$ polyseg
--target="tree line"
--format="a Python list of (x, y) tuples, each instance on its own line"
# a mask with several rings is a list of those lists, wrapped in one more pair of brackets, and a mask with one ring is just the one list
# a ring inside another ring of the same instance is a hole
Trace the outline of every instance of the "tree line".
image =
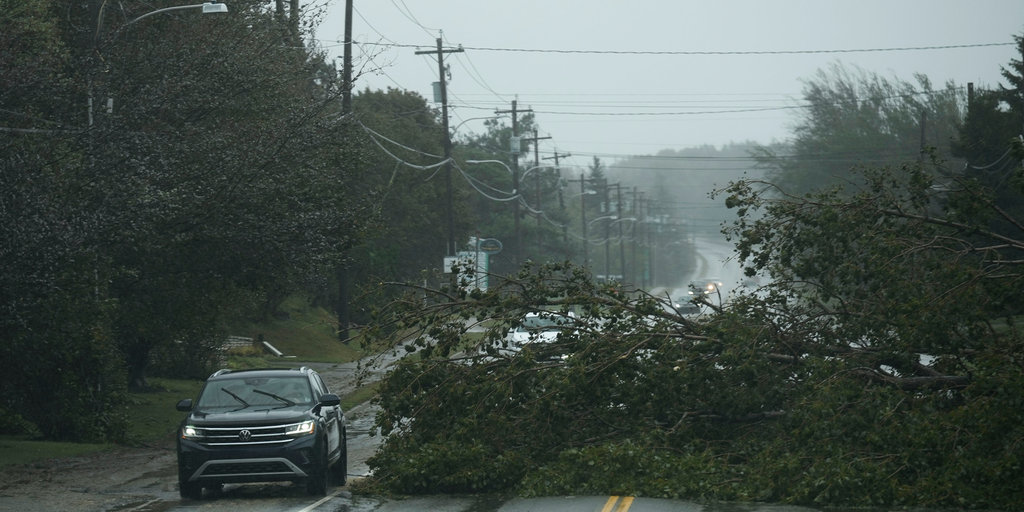
[[(516, 251), (512, 210), (507, 202), (512, 176), (500, 166), (471, 166), (466, 159), (499, 160), (511, 166), (508, 122), (493, 120), (482, 133), (458, 137), (454, 202), (448, 204), (437, 168), (415, 169), (436, 164), (444, 135), (438, 111), (418, 94), (394, 89), (355, 91), (351, 114), (341, 111), (342, 75), (309, 38), (317, 16), (291, 3), (231, 2), (228, 14), (201, 14), (198, 9), (153, 13), (162, 3), (130, 6), (114, 11), (103, 1), (5, 0), (0, 8), (0, 194), (0, 354), (14, 364), (0, 381), (0, 432), (30, 433), (56, 440), (124, 440), (123, 404), (128, 387), (146, 387), (148, 375), (205, 378), (215, 351), (235, 323), (272, 317), (284, 299), (298, 293), (314, 304), (340, 310), (342, 269), (347, 269), (353, 324), (369, 322), (373, 305), (388, 299), (372, 291), (382, 281), (440, 281), (433, 274), (446, 256), (444, 211), (455, 210), (456, 238), (464, 245), (470, 236), (498, 238), (507, 246), (490, 267), (496, 274), (515, 272), (522, 258), (548, 262), (578, 257), (582, 242), (558, 227), (579, 216), (577, 207), (556, 208), (562, 186), (554, 166), (535, 169), (520, 214), (525, 251)], [(506, 193), (505, 202), (494, 202), (473, 189), (481, 184)], [(536, 123), (525, 115), (519, 130), (532, 131)], [(538, 223), (527, 205), (553, 221)], [(394, 147), (384, 137), (416, 151)]]

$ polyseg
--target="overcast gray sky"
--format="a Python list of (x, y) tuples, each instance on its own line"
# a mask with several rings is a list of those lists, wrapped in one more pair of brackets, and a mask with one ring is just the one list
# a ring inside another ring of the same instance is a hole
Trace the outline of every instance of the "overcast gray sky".
[[(473, 0), (355, 0), (354, 33), (358, 90), (394, 87), (414, 91), (432, 101), (432, 82), (438, 81), (435, 58), (414, 53), (434, 48), (441, 29), (446, 48), (462, 45), (466, 52), (447, 54), (444, 62), (450, 64), (449, 99), (452, 128), (471, 118), (493, 116), (496, 109), (507, 110), (516, 98), (520, 109), (533, 108), (542, 135), (553, 139), (541, 142), (541, 153), (572, 152), (576, 165), (585, 165), (595, 154), (608, 162), (626, 156), (699, 145), (749, 141), (764, 143), (785, 139), (795, 115), (791, 107), (800, 103), (802, 80), (835, 61), (910, 81), (916, 71), (927, 75), (937, 87), (949, 80), (993, 87), (1002, 81), (998, 69), (1017, 56), (1013, 45), (917, 50), (895, 49), (1009, 43), (1024, 30), (1024, 0), (864, 0), (840, 2), (819, 0), (709, 1), (635, 0), (519, 0), (508, 2)], [(329, 9), (315, 36), (341, 66), (345, 0), (317, 0)], [(481, 131), (480, 120), (467, 121), (458, 132)], [(824, 52), (832, 53), (746, 53), (751, 52)], [(886, 51), (844, 52), (871, 49)], [(704, 55), (681, 52), (713, 52)]]

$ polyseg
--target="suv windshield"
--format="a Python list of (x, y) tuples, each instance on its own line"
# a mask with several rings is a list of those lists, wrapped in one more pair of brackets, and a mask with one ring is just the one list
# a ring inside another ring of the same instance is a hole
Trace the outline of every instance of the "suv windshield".
[(273, 377), (247, 378), (241, 377), (233, 379), (224, 379), (208, 382), (198, 401), (197, 407), (205, 409), (218, 408), (234, 408), (250, 406), (278, 406), (307, 405), (312, 403), (312, 395), (308, 381), (305, 377)]

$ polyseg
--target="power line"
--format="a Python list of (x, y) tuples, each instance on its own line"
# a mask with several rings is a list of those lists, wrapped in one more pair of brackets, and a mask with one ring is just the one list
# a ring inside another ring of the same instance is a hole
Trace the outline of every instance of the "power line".
[[(850, 49), (804, 50), (777, 50), (733, 51), (662, 51), (618, 50), (587, 50), (541, 49), (482, 47), (463, 47), (467, 50), (502, 52), (533, 53), (578, 54), (617, 55), (691, 56), (731, 56), (756, 55), (828, 54), (915, 51), (921, 51), (974, 48), (1004, 46), (1011, 46), (1017, 44), (1013, 42), (1003, 42), (1001, 43), (989, 43), (934, 46)], [(423, 45), (414, 45), (394, 44), (390, 46), (418, 48)]]
[(404, 8), (404, 10), (397, 5), (394, 0), (391, 0), (392, 5), (405, 17), (411, 21), (429, 35), (433, 36), (432, 30), (436, 31), (440, 29), (431, 29), (423, 25), (417, 20), (403, 0), (399, 0)]
[[(548, 111), (534, 110), (533, 113), (538, 114), (588, 116), (669, 116), (692, 115), (722, 114), (756, 112), (799, 109), (812, 107), (814, 105), (794, 105), (792, 106), (771, 107), (744, 109), (719, 110), (699, 111), (671, 112), (586, 112)], [(466, 105), (460, 105), (459, 107), (480, 110), (490, 110), (494, 107), (481, 107)]]

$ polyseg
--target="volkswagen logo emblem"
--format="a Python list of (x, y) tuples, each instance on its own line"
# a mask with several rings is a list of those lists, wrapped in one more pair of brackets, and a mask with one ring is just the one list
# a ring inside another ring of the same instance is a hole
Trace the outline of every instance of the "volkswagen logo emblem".
[(252, 436), (251, 432), (248, 430), (241, 430), (238, 435), (239, 440), (243, 442), (247, 442), (251, 440)]

